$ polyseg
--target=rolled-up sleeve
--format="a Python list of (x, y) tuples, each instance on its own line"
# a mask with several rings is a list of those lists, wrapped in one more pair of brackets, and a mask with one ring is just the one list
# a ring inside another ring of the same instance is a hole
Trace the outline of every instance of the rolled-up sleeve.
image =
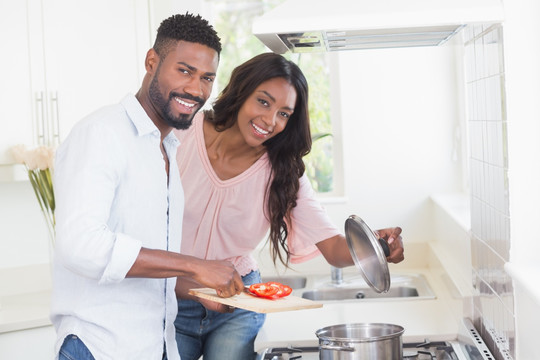
[(112, 251), (111, 259), (106, 267), (102, 277), (99, 282), (100, 284), (118, 282), (124, 279), (127, 273), (134, 263), (139, 253), (142, 246), (141, 241), (120, 233), (116, 235), (116, 239)]

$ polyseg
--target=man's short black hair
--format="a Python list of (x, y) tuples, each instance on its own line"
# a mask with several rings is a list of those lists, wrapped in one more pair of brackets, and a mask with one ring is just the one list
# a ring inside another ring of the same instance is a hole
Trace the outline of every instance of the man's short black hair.
[(172, 48), (172, 45), (175, 45), (177, 41), (184, 41), (202, 44), (214, 49), (219, 55), (221, 51), (221, 44), (220, 39), (213, 27), (204, 19), (199, 15), (187, 14), (176, 14), (162, 21), (157, 31), (156, 39), (153, 48), (160, 57), (165, 57)]

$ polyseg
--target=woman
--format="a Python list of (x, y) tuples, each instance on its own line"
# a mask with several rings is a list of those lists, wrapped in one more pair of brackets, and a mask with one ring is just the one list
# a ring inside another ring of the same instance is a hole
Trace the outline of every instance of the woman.
[[(181, 142), (177, 158), (185, 194), (185, 207), (181, 253), (208, 259), (228, 260), (233, 263), (247, 285), (261, 281), (256, 263), (250, 254), (268, 233), (274, 263), (278, 259), (285, 264), (306, 261), (322, 253), (329, 264), (338, 267), (354, 265), (343, 235), (331, 222), (318, 202), (306, 176), (303, 158), (311, 150), (311, 137), (309, 125), (307, 81), (298, 66), (278, 54), (267, 53), (256, 56), (233, 70), (230, 81), (214, 104), (214, 110), (196, 116), (189, 130), (175, 133)], [(223, 306), (198, 299), (186, 300), (186, 289), (199, 286), (182, 278), (177, 280), (177, 294), (180, 299), (176, 324), (178, 346), (182, 360), (196, 360), (203, 354), (205, 360), (222, 359), (252, 359), (254, 355), (254, 340), (264, 321), (265, 315), (238, 309), (228, 313)], [(404, 259), (399, 227), (379, 231), (390, 243), (391, 253), (387, 260), (396, 263)]]

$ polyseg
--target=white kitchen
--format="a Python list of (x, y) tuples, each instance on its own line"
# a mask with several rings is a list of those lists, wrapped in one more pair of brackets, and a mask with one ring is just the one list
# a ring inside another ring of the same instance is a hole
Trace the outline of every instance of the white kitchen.
[[(464, 319), (468, 319), (492, 355), (483, 359), (537, 359), (534, 333), (540, 317), (540, 292), (537, 286), (540, 268), (535, 258), (540, 251), (540, 240), (534, 225), (540, 217), (540, 141), (540, 43), (534, 39), (540, 34), (540, 3), (535, 0), (454, 1), (454, 6), (467, 3), (469, 8), (455, 14), (462, 26), (447, 41), (435, 46), (384, 46), (328, 51), (335, 191), (319, 198), (335, 224), (341, 227), (352, 213), (361, 217), (373, 229), (401, 226), (406, 260), (388, 266), (396, 287), (401, 276), (420, 275), (429, 285), (429, 296), (400, 298), (324, 301), (321, 308), (270, 313), (256, 341), (256, 351), (278, 346), (317, 345), (317, 329), (343, 323), (390, 323), (404, 327), (403, 343), (462, 340)], [(44, 217), (23, 166), (15, 162), (9, 151), (17, 143), (29, 146), (60, 143), (77, 120), (101, 106), (119, 101), (127, 92), (137, 92), (144, 74), (144, 59), (160, 21), (172, 13), (195, 12), (212, 21), (218, 1), (142, 0), (103, 1), (30, 0), (0, 3), (0, 34), (4, 41), (1, 120), (0, 147), (0, 359), (51, 359), (55, 333), (49, 319), (52, 245)], [(366, 0), (355, 2), (336, 0), (330, 10), (323, 1), (285, 0), (263, 14), (253, 32), (261, 31), (281, 17), (283, 29), (271, 30), (280, 33), (323, 30), (325, 16), (339, 24), (338, 13), (357, 15), (360, 27), (396, 28), (448, 21), (434, 16), (447, 6), (446, 1), (430, 1), (441, 9), (429, 14), (422, 0), (408, 1), (405, 7), (392, 0), (379, 7)], [(332, 268), (320, 257), (286, 269), (273, 266), (265, 243), (255, 252), (263, 277), (306, 278), (310, 287), (330, 280)], [(359, 270), (354, 267), (343, 269), (343, 280), (359, 279)], [(370, 15), (354, 13), (362, 6), (371, 11)], [(224, 3), (239, 4), (255, 1), (230, 1)], [(292, 295), (303, 296), (301, 286)]]

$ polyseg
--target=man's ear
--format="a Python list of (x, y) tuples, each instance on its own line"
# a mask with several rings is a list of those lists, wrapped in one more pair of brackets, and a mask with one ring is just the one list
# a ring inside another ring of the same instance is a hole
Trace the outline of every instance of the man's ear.
[(156, 51), (152, 48), (147, 52), (145, 60), (145, 68), (148, 73), (152, 73), (153, 74), (157, 68), (158, 65), (160, 60), (159, 56)]

